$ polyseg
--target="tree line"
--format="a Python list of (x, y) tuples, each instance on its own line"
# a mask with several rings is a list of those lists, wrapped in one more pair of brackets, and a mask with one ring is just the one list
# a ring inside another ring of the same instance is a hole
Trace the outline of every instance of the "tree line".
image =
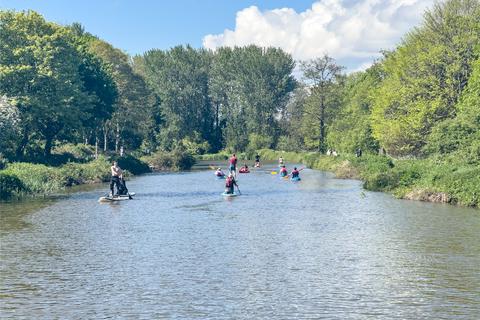
[[(343, 152), (352, 152), (357, 149), (375, 153), (381, 150), (395, 157), (437, 156), (478, 163), (480, 155), (480, 40), (480, 5), (478, 0), (449, 0), (435, 5), (425, 13), (422, 23), (407, 34), (394, 50), (383, 52), (383, 56), (365, 71), (346, 74), (344, 68), (327, 55), (307, 61), (295, 62), (289, 54), (277, 48), (262, 48), (255, 46), (220, 48), (215, 51), (179, 46), (166, 50), (154, 49), (133, 57), (85, 31), (80, 24), (62, 26), (49, 22), (33, 11), (24, 12), (0, 11), (0, 154), (10, 160), (24, 159), (36, 155), (49, 157), (55, 147), (67, 143), (82, 143), (94, 146), (97, 152), (118, 152), (122, 148), (147, 152), (158, 150), (170, 151), (180, 148), (196, 153), (216, 152), (220, 150), (247, 151), (269, 148), (290, 151), (308, 150), (323, 152), (330, 148)], [(293, 76), (294, 71), (301, 71), (301, 80)]]

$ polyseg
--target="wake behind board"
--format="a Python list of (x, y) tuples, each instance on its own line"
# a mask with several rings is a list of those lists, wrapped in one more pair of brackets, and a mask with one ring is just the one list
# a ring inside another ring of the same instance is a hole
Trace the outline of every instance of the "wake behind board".
[[(113, 196), (114, 197), (108, 196), (104, 196), (99, 198), (99, 202), (108, 202), (119, 201), (128, 200), (136, 194), (134, 193), (129, 193), (129, 195), (125, 195)], [(130, 194), (130, 198), (129, 196)]]

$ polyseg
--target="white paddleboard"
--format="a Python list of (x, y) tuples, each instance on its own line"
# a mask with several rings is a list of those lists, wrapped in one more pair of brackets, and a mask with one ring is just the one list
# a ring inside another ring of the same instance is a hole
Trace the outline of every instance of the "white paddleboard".
[(111, 196), (104, 196), (99, 198), (99, 202), (106, 202), (119, 201), (128, 200), (136, 194), (134, 193), (129, 193), (129, 195), (122, 195), (110, 197)]

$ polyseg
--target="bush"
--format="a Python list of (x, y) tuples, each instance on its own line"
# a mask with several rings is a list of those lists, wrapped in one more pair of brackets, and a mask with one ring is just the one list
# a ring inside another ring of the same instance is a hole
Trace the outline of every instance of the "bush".
[(12, 163), (7, 166), (6, 172), (16, 176), (21, 180), (25, 187), (26, 191), (33, 193), (49, 193), (62, 188), (65, 184), (62, 176), (58, 168), (48, 167), (42, 164), (20, 163)]
[(82, 144), (75, 144), (67, 143), (55, 147), (52, 153), (58, 155), (63, 155), (69, 157), (70, 161), (74, 161), (79, 162), (86, 161), (94, 158), (95, 154), (95, 150), (93, 146)]
[(18, 193), (25, 191), (25, 187), (21, 180), (16, 176), (15, 175), (8, 172), (0, 172), (0, 199), (6, 199), (12, 196), (13, 194)]
[(146, 173), (151, 171), (148, 165), (148, 164), (141, 160), (130, 155), (125, 155), (121, 157), (119, 156), (112, 157), (112, 161), (115, 160), (117, 161), (119, 166), (123, 169), (128, 171), (135, 175)]
[(150, 156), (141, 159), (147, 163), (156, 170), (187, 170), (191, 168), (195, 163), (195, 159), (189, 152), (178, 149), (171, 152), (159, 151)]
[(207, 152), (212, 148), (208, 142), (208, 141), (203, 140), (198, 136), (194, 137), (196, 138), (185, 138), (181, 140), (181, 144), (185, 149), (185, 150), (191, 154), (196, 155), (203, 154)]
[(268, 136), (261, 135), (259, 134), (253, 133), (249, 135), (249, 142), (247, 148), (247, 150), (251, 150), (250, 151), (268, 148), (272, 147), (273, 141), (272, 137)]

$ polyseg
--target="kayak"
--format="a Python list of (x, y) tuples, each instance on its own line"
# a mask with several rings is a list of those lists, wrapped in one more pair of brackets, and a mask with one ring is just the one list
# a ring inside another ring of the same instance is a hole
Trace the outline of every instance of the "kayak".
[(254, 167), (256, 168), (260, 168), (260, 163), (256, 163)]
[(250, 171), (248, 170), (240, 170), (239, 173), (250, 173)]
[(299, 177), (293, 177), (292, 176), (291, 181), (299, 181), (302, 179)]
[(222, 195), (222, 196), (227, 197), (235, 197), (238, 195), (235, 193), (227, 193), (223, 192)]
[(280, 173), (281, 178), (282, 177), (285, 177), (289, 175), (286, 173)]
[(129, 193), (129, 195), (125, 195), (111, 196), (104, 196), (99, 198), (99, 202), (110, 202), (117, 201), (130, 200), (130, 197), (132, 197), (136, 194), (134, 193)]
[(225, 179), (225, 175), (221, 176), (216, 176), (217, 179)]

